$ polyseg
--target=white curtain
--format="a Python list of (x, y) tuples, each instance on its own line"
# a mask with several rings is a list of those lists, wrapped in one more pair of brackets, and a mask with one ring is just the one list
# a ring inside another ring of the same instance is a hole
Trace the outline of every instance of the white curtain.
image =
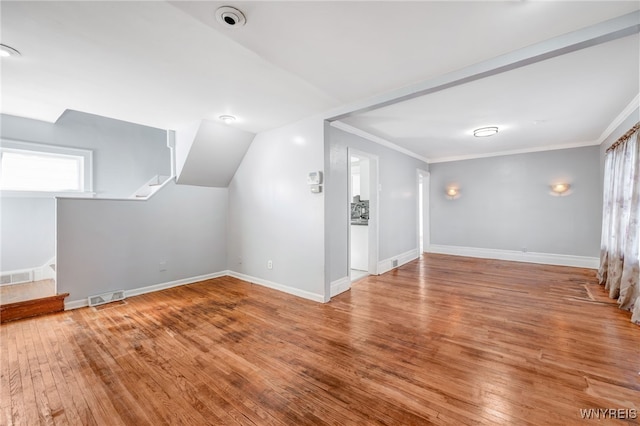
[(598, 276), (599, 282), (605, 286), (611, 298), (617, 299), (620, 308), (632, 312), (631, 321), (640, 325), (640, 182), (640, 144), (638, 140), (639, 128), (638, 123), (607, 152), (605, 162), (603, 219), (600, 266)]

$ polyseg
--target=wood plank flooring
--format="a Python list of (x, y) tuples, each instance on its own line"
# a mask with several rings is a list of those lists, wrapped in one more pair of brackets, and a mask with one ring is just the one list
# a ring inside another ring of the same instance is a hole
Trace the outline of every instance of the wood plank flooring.
[(64, 311), (64, 300), (70, 293), (65, 293), (63, 294), (55, 295), (46, 297), (5, 304), (0, 304), (0, 323), (22, 319), (47, 314)]
[[(435, 255), (426, 256), (381, 276), (365, 278), (327, 304), (319, 304), (228, 277), (129, 298), (125, 303), (82, 309), (0, 325), (1, 348), (0, 425), (161, 425), (165, 424), (212, 425), (424, 425), (517, 425), (640, 424), (640, 327), (629, 322), (629, 315), (603, 297), (604, 291), (596, 285), (593, 270)], [(627, 419), (582, 420), (580, 409), (622, 409)]]
[(6, 304), (20, 302), (28, 300), (37, 299), (56, 295), (56, 289), (55, 280), (51, 279), (47, 279), (25, 283), (0, 286), (0, 304)]

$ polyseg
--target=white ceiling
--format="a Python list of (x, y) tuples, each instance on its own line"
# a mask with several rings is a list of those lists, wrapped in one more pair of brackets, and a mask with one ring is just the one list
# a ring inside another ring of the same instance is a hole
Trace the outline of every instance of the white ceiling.
[[(21, 51), (22, 57), (2, 59), (1, 94), (2, 113), (53, 121), (67, 108), (161, 128), (177, 129), (202, 119), (215, 119), (223, 113), (239, 117), (234, 126), (255, 133), (309, 116), (365, 104), (384, 94), (455, 71), (640, 9), (639, 1), (601, 1), (573, 2), (548, 1), (402, 2), (395, 1), (315, 2), (234, 1), (228, 2), (19, 2), (1, 1), (1, 41)], [(555, 145), (595, 143), (612, 121), (638, 93), (638, 34), (375, 110), (348, 115), (342, 121), (433, 160), (468, 155), (486, 155), (497, 152), (540, 149)], [(243, 10), (248, 24), (241, 28), (223, 28), (214, 20), (215, 8), (229, 4)], [(478, 141), (466, 134), (475, 127), (492, 123), (504, 128), (497, 136)]]

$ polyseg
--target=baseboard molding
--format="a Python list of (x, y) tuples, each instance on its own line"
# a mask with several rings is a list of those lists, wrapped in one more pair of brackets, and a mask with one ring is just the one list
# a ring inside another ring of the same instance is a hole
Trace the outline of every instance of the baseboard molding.
[[(418, 249), (416, 248), (401, 254), (378, 262), (378, 274), (383, 274), (393, 269), (403, 265), (418, 258), (419, 256)], [(392, 263), (397, 259), (397, 264), (395, 267)]]
[(432, 253), (492, 259), (533, 263), (576, 267), (598, 269), (599, 265), (599, 259), (595, 257), (578, 256), (570, 255), (529, 252), (521, 252), (513, 250), (509, 250), (478, 248), (441, 245), (429, 245), (426, 251)]
[(55, 279), (56, 277), (55, 269), (56, 258), (54, 257), (47, 262), (43, 265), (39, 267), (34, 269), (34, 281), (38, 281), (48, 279)]
[(291, 287), (278, 283), (240, 273), (233, 271), (227, 271), (227, 275), (238, 279), (280, 291), (306, 299), (322, 303), (325, 303), (324, 295), (313, 293), (303, 290)]
[(0, 286), (6, 286), (20, 284), (48, 279), (55, 279), (56, 276), (55, 271), (51, 266), (53, 263), (55, 266), (55, 257), (54, 257), (43, 265), (31, 268), (10, 271), (0, 272), (0, 275), (5, 276), (14, 276), (19, 275), (28, 274), (28, 280), (22, 280), (13, 282), (5, 283), (4, 284), (0, 283)]
[(331, 281), (330, 297), (338, 296), (337, 295), (349, 290), (351, 287), (351, 281), (349, 276), (346, 276), (332, 282)]
[[(216, 278), (228, 275), (228, 270), (215, 273), (207, 274), (169, 282), (152, 285), (129, 290), (125, 290), (125, 297), (131, 297), (179, 286)], [(83, 299), (65, 302), (64, 310), (71, 310), (89, 306), (87, 298)]]

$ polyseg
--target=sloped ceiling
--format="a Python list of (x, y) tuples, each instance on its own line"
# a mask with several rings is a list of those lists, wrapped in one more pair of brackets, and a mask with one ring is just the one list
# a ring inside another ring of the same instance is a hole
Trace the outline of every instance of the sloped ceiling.
[[(382, 95), (391, 96), (405, 88), (580, 30), (640, 9), (638, 1), (473, 1), (469, 2), (391, 1), (234, 1), (229, 4), (240, 8), (247, 17), (247, 26), (231, 29), (220, 26), (213, 12), (227, 2), (197, 1), (66, 2), (54, 1), (32, 2), (2, 1), (0, 18), (2, 42), (22, 52), (20, 58), (2, 58), (2, 113), (53, 121), (67, 108), (165, 129), (179, 129), (201, 120), (216, 120), (225, 113), (236, 116), (235, 128), (254, 133), (273, 128), (313, 115), (355, 110), (357, 106), (372, 104)], [(558, 59), (516, 74), (505, 73), (477, 83), (448, 89), (433, 97), (375, 111), (368, 110), (349, 115), (344, 121), (430, 159), (500, 152), (597, 141), (610, 122), (633, 101), (638, 93), (637, 31), (630, 41), (616, 40), (583, 50), (596, 49), (591, 57)], [(480, 123), (505, 123), (505, 129), (523, 129), (523, 133), (500, 133), (496, 144), (477, 144), (457, 137)], [(549, 124), (532, 128), (531, 121)]]
[(177, 183), (191, 185), (217, 187), (228, 187), (235, 173), (255, 136), (255, 134), (212, 121), (203, 120), (190, 126), (176, 131), (176, 155)]

